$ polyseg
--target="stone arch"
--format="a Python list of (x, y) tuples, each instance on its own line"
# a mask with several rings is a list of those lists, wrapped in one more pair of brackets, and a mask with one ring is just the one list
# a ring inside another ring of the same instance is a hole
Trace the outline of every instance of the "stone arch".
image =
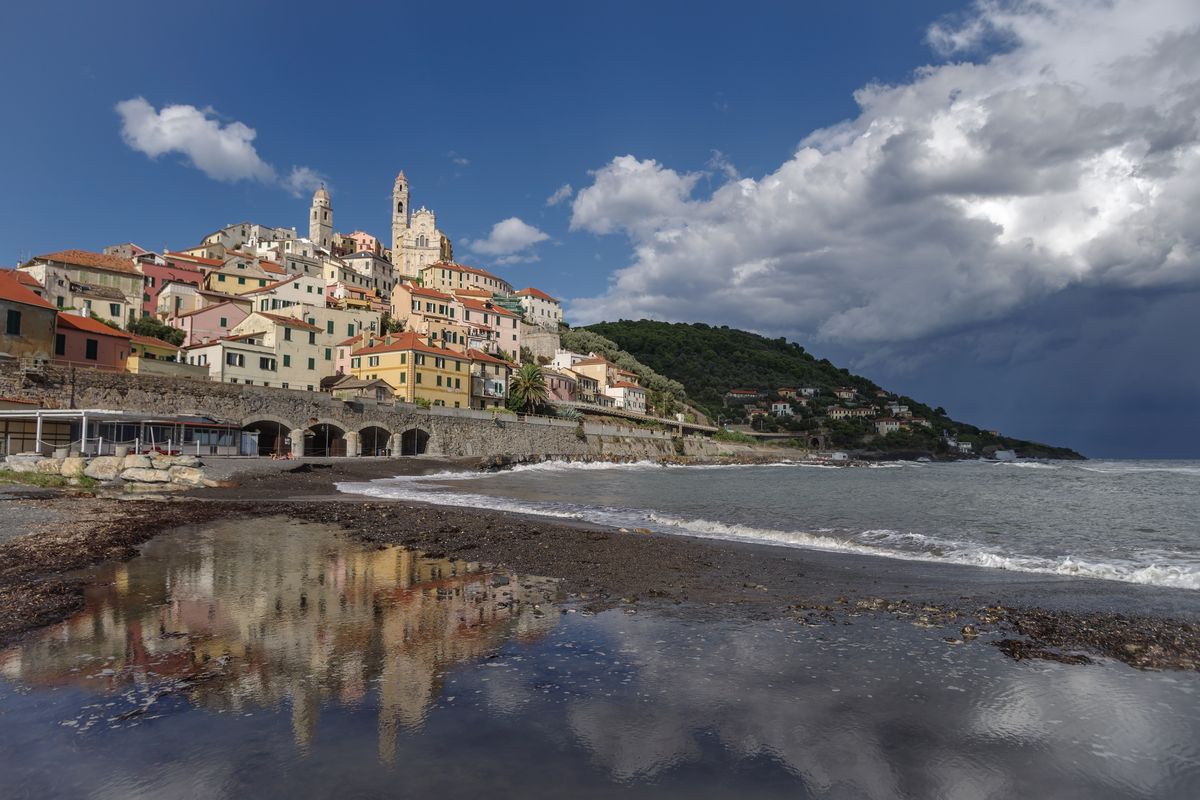
[(370, 422), (363, 425), (358, 429), (359, 447), (359, 454), (363, 456), (377, 456), (390, 455), (390, 441), (392, 435), (390, 429), (378, 423)]
[(243, 455), (276, 456), (283, 456), (291, 453), (291, 445), (289, 435), (295, 426), (289, 421), (273, 415), (261, 414), (245, 418), (241, 427), (242, 434), (238, 452)]
[(420, 455), (426, 452), (430, 436), (430, 433), (418, 427), (413, 427), (402, 432), (400, 437), (401, 445), (400, 455)]
[(309, 457), (338, 457), (347, 455), (347, 442), (346, 435), (348, 427), (345, 423), (330, 419), (324, 418), (307, 425), (304, 432), (305, 439), (304, 448), (304, 456)]

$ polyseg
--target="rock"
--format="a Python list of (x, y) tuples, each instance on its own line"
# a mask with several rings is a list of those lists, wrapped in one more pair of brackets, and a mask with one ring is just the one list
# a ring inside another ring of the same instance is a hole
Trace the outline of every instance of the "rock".
[(635, 533), (646, 535), (653, 533), (650, 529), (642, 527), (638, 527), (633, 529)]
[(9, 456), (4, 466), (7, 470), (19, 473), (33, 473), (38, 471), (38, 464), (41, 458), (37, 456)]
[(175, 466), (193, 468), (200, 466), (200, 459), (193, 455), (180, 455), (172, 458), (172, 465)]
[(150, 469), (134, 468), (132, 469), (127, 469), (120, 473), (120, 477), (125, 481), (145, 483), (170, 483), (172, 475), (167, 470), (161, 469)]
[(116, 480), (119, 476), (123, 467), (123, 459), (109, 456), (95, 457), (88, 463), (83, 472), (86, 477), (106, 481)]
[(63, 459), (45, 458), (38, 462), (36, 466), (37, 472), (44, 474), (56, 475), (60, 474)]
[(63, 459), (60, 468), (60, 474), (64, 477), (77, 479), (84, 475), (85, 468), (87, 464), (86, 458), (78, 457), (68, 457)]
[(974, 625), (968, 624), (962, 627), (961, 632), (964, 638), (972, 638), (977, 636), (978, 632)]
[(150, 458), (153, 469), (158, 470), (168, 470), (173, 463), (174, 457), (167, 455), (155, 453), (150, 456)]
[(179, 483), (191, 485), (201, 485), (204, 481), (204, 473), (202, 469), (196, 467), (184, 466), (172, 466), (168, 471), (171, 481), (175, 483)]
[(150, 457), (143, 455), (137, 455), (131, 454), (124, 457), (123, 466), (124, 469), (148, 469), (152, 468), (152, 463)]

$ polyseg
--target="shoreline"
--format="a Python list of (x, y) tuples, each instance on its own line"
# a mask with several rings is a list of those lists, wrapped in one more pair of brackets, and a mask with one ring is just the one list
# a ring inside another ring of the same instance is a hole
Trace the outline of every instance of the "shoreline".
[(104, 560), (133, 558), (142, 543), (167, 530), (217, 519), (283, 517), (336, 525), (350, 538), (374, 547), (393, 545), (502, 566), (521, 574), (558, 578), (587, 610), (621, 607), (707, 619), (793, 619), (807, 625), (854, 624), (857, 617), (944, 629), (949, 644), (989, 642), (1011, 657), (1086, 663), (1095, 656), (1114, 658), (1137, 668), (1200, 669), (1200, 592), (1103, 580), (1011, 571), (670, 534), (625, 532), (599, 525), (527, 515), (337, 494), (335, 482), (479, 467), (480, 459), (424, 459), (308, 464), (239, 476), (238, 483), (171, 496), (167, 501), (60, 498), (7, 501), (49, 507), (72, 523), (42, 529), (0, 544), (0, 644), (71, 615), (82, 602), (82, 588), (69, 572)]

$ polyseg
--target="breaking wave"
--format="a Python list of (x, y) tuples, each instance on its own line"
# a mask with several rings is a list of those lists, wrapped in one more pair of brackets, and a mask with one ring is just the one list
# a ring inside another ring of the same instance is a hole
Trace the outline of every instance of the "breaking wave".
[[(1181, 554), (1134, 552), (1129, 559), (1090, 560), (1069, 554), (1051, 557), (1004, 552), (994, 547), (883, 528), (855, 531), (843, 529), (783, 530), (679, 516), (655, 510), (558, 502), (530, 501), (455, 490), (442, 484), (521, 472), (557, 472), (565, 470), (662, 470), (662, 466), (649, 461), (623, 464), (596, 462), (548, 462), (521, 466), (499, 473), (444, 472), (421, 476), (389, 478), (367, 482), (344, 482), (337, 485), (339, 491), (385, 499), (481, 509), (584, 522), (618, 528), (645, 528), (662, 533), (936, 563), (946, 563), (1043, 574), (1095, 578), (1200, 591), (1200, 561), (1180, 563)], [(667, 469), (693, 469), (699, 467), (671, 467)]]

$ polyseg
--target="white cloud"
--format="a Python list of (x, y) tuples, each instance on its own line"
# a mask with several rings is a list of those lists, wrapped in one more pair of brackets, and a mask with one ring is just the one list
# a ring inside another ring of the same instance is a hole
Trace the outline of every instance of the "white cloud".
[(631, 233), (642, 234), (679, 224), (699, 206), (688, 202), (692, 190), (702, 175), (698, 173), (681, 174), (663, 167), (655, 160), (641, 161), (631, 155), (615, 157), (608, 165), (591, 173), (594, 177), (594, 183), (577, 194), (572, 206), (571, 230), (582, 230), (603, 234), (624, 230)]
[(446, 155), (456, 166), (465, 167), (470, 164), (470, 160), (467, 158), (458, 154), (452, 150)]
[(510, 217), (495, 224), (486, 238), (475, 240), (466, 240), (465, 244), (468, 250), (476, 254), (493, 257), (498, 264), (508, 264), (538, 260), (537, 255), (530, 250), (533, 246), (550, 238), (546, 233), (516, 217)]
[(550, 196), (546, 199), (546, 205), (551, 207), (556, 206), (568, 199), (573, 195), (574, 190), (570, 183), (564, 183)]
[(607, 294), (574, 302), (573, 320), (640, 317), (700, 319), (844, 342), (910, 341), (998, 319), (1072, 286), (1097, 286), (1119, 290), (1200, 285), (1200, 232), (1193, 211), (1200, 206), (1200, 5), (1187, 0), (1044, 0), (1038, 2), (979, 0), (967, 16), (931, 27), (928, 37), (941, 53), (993, 52), (977, 62), (948, 62), (919, 69), (907, 84), (866, 86), (856, 93), (859, 116), (807, 136), (792, 157), (767, 176), (729, 181), (705, 198), (694, 194), (699, 173), (682, 173), (654, 161), (621, 155), (594, 173), (594, 183), (577, 193), (571, 229), (627, 235), (633, 247), (632, 264), (617, 273)]
[(260, 157), (253, 143), (257, 132), (243, 123), (234, 120), (223, 125), (211, 107), (200, 108), (190, 105), (167, 105), (158, 110), (141, 96), (117, 103), (115, 108), (122, 121), (121, 136), (129, 147), (154, 159), (166, 154), (175, 153), (184, 156), (190, 164), (212, 179), (227, 182), (251, 180), (278, 184), (296, 196), (315, 189), (323, 180), (321, 175), (309, 167), (295, 166), (286, 176), (280, 177), (274, 168)]
[(721, 150), (713, 149), (712, 154), (706, 165), (710, 171), (721, 174), (728, 180), (736, 180), (740, 178), (740, 173), (726, 155)]
[(328, 183), (327, 179), (314, 169), (304, 166), (294, 166), (286, 177), (281, 180), (281, 184), (295, 197), (301, 197), (313, 192), (319, 187)]

